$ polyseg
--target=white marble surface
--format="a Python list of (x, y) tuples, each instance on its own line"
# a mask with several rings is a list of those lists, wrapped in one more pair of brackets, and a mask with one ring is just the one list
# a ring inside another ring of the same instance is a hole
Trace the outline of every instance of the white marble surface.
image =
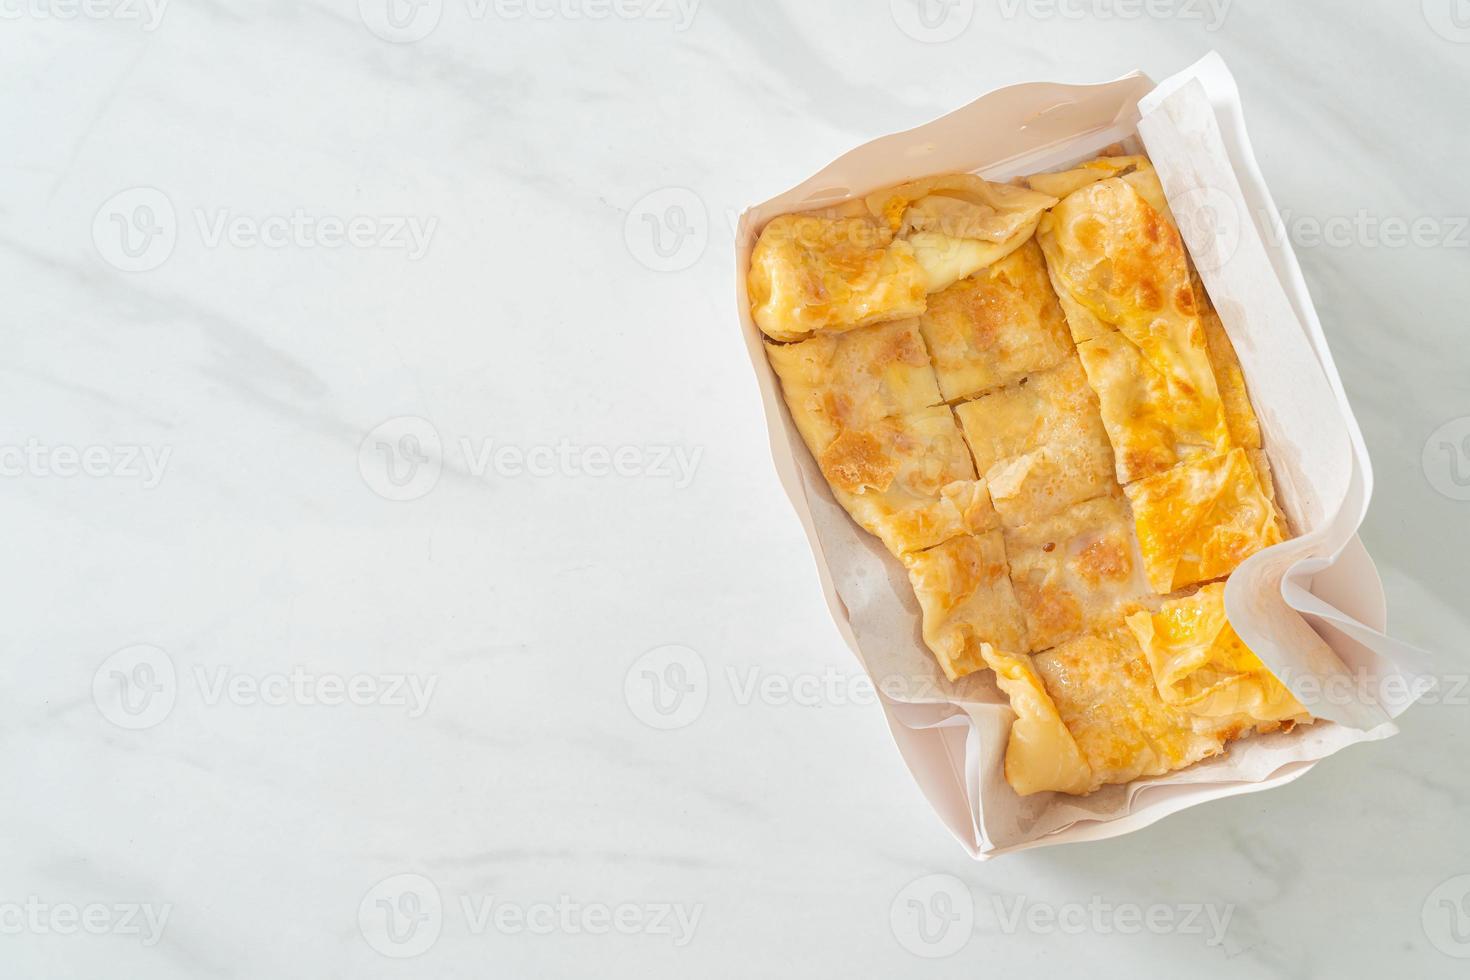
[[(1300, 255), (1373, 452), (1379, 476), (1364, 539), (1382, 567), (1396, 631), (1464, 668), (1466, 548), (1470, 548), (1470, 10), (1463, 1), (1153, 3), (1151, 16), (1100, 15), (1111, 7), (958, 0), (925, 29), (903, 1), (487, 4), (434, 0), (392, 29), (381, 2), (356, 0), (15, 1), (0, 5), (0, 537), (5, 541), (0, 770), (0, 970), (7, 978), (1100, 975), (1463, 976), (1470, 952), (1469, 694), (1412, 712), (1398, 738), (1328, 759), (1305, 779), (1274, 792), (1191, 810), (1142, 834), (973, 865), (944, 833), (905, 771), (825, 611), (805, 540), (774, 478), (750, 370), (734, 326), (730, 254), (733, 217), (854, 145), (920, 123), (988, 89), (1025, 78), (1094, 82), (1140, 66), (1160, 78), (1215, 47), (1240, 79), (1257, 148)], [(639, 657), (669, 644), (691, 649), (709, 673), (707, 699), (664, 732), (641, 722)], [(943, 912), (939, 891), (975, 910), (927, 946), (915, 934), (910, 898)], [(417, 931), (384, 932), (382, 898), (423, 897)], [(694, 235), (661, 257), (650, 221), (677, 221), (682, 205)], [(393, 484), (378, 443), (431, 459)], [(1394, 244), (1383, 221), (1426, 219), (1418, 244)], [(1130, 909), (1173, 915), (1173, 927), (1132, 929)], [(1311, 244), (1314, 225), (1346, 231), (1332, 244)]]

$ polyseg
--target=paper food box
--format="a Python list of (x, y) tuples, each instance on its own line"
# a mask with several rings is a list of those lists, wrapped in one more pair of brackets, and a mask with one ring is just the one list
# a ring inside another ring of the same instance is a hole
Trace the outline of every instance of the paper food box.
[[(1250, 148), (1237, 88), (1223, 61), (1214, 55), (1159, 85), (1138, 72), (1100, 85), (1022, 84), (994, 91), (933, 123), (860, 146), (794, 189), (744, 211), (737, 233), (737, 307), (767, 414), (776, 469), (807, 532), (832, 616), (875, 686), (898, 747), (921, 789), (951, 832), (976, 859), (1048, 844), (1101, 839), (1135, 831), (1187, 806), (1284, 785), (1344, 747), (1395, 735), (1393, 720), (1427, 689), (1428, 672), (1420, 652), (1387, 637), (1384, 593), (1373, 563), (1357, 536), (1371, 496), (1372, 475), (1366, 450), (1294, 254)], [(947, 173), (974, 173), (995, 182), (1066, 168), (1119, 144), (1147, 153), (1156, 169), (1182, 236), (1239, 356), (1285, 513), (1296, 536), (1247, 560), (1228, 579), (1224, 602), (1231, 627), (1318, 721), (1231, 744), (1223, 754), (1171, 774), (1103, 788), (1085, 797), (1049, 792), (1022, 797), (1009, 786), (1002, 770), (1014, 713), (989, 669), (951, 683), (921, 639), (921, 613), (903, 565), (841, 508), (791, 420), (753, 317), (746, 285), (752, 251), (764, 225), (780, 215), (828, 207), (907, 181)]]

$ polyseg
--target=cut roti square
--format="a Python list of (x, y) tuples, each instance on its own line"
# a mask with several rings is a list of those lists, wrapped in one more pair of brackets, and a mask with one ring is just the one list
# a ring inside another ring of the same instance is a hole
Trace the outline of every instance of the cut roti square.
[(1210, 358), (1187, 253), (1151, 169), (1093, 181), (1068, 194), (1039, 224), (1038, 239), (1090, 381), (1099, 398), (1104, 422), (1114, 446), (1120, 484), (1146, 478), (1191, 458), (1220, 454), (1232, 447), (1224, 408)]
[(904, 558), (915, 593), (923, 612), (923, 637), (951, 681), (986, 668), (985, 646), (1010, 651), (1027, 649), (1024, 619), (1013, 592), (1008, 572), (1004, 541), (999, 530), (956, 538), (929, 550), (908, 555)]
[(987, 181), (973, 174), (951, 174), (917, 180), (869, 195), (866, 202), (871, 214), (901, 240), (909, 244), (925, 274), (930, 292), (937, 292), (1001, 260), (1031, 240), (1044, 210), (1057, 202), (1055, 198), (1024, 187)]
[(1081, 503), (1046, 521), (1005, 532), (1006, 549), (1016, 598), (1025, 615), (1032, 652), (1056, 646), (1113, 617), (1123, 603), (1149, 594), (1126, 506), (1118, 496), (1108, 496)]
[(1019, 795), (1026, 796), (1042, 792), (1087, 793), (1092, 787), (1092, 773), (1075, 741), (1063, 722), (1029, 656), (999, 651), (984, 643), (981, 653), (985, 662), (995, 673), (997, 684), (1008, 697), (1015, 718), (1010, 729), (1004, 763), (1004, 775), (1008, 783)]
[(1032, 658), (1055, 707), (1093, 774), (1090, 790), (1172, 772), (1221, 753), (1227, 741), (1239, 733), (1211, 719), (1200, 718), (1165, 703), (1159, 695), (1148, 663), (1131, 632), (1118, 624), (1081, 636)]
[(1106, 447), (1107, 438), (1100, 419), (1097, 400), (1078, 361), (1069, 357), (1053, 370), (1033, 374), (1017, 383), (955, 407), (979, 470), (983, 472), (998, 464), (1025, 454), (1042, 446), (1060, 443), (1096, 443)]
[(1082, 189), (1109, 178), (1121, 178), (1143, 197), (1163, 216), (1177, 227), (1155, 170), (1151, 162), (1145, 155), (1099, 157), (1065, 171), (1033, 175), (1025, 181), (1030, 188), (1061, 200)]
[(752, 254), (748, 285), (752, 316), (759, 329), (777, 341), (799, 341), (816, 333), (841, 332), (874, 323), (914, 317), (925, 310), (929, 281), (908, 242), (896, 241), (891, 230), (867, 214), (855, 216), (831, 212), (786, 215), (771, 220), (762, 231)]
[(1111, 451), (1106, 445), (1061, 443), (1047, 446), (992, 467), (986, 477), (993, 505), (1004, 527), (1014, 529), (1031, 526), (1049, 519), (1078, 503), (1116, 492)]
[(1277, 512), (1263, 490), (1255, 466), (1246, 451), (1237, 449), (1227, 454), (1185, 464), (1125, 488), (1133, 509), (1137, 534), (1150, 583), (1158, 594), (1167, 594), (1231, 574), (1246, 558), (1283, 540)]
[(784, 399), (803, 438), (815, 455), (824, 451), (842, 430), (863, 428), (878, 421), (942, 404), (943, 400), (916, 319), (875, 325), (836, 335), (823, 335), (795, 344), (766, 344), (767, 356), (781, 382)]
[(1113, 455), (1094, 395), (1076, 358), (1069, 358), (1053, 370), (1028, 376), (1021, 382), (955, 408), (980, 473), (990, 482), (992, 498), (1005, 525), (1015, 528), (1047, 518), (1076, 503), (1110, 493), (1115, 488)]
[(1057, 365), (1070, 357), (1073, 347), (1063, 312), (1051, 287), (1040, 248), (1030, 240), (1011, 255), (931, 296), (927, 312), (919, 319), (935, 368), (941, 390), (947, 402), (966, 398)]
[(1270, 731), (1284, 722), (1299, 723), (1311, 721), (1309, 712), (1242, 641), (1227, 619), (1224, 602), (1225, 584), (1214, 582), (1193, 595), (1164, 601), (1157, 612), (1139, 611), (1127, 616), (1127, 624), (1142, 648), (1163, 701), (1190, 714), (1240, 728)]
[(951, 410), (943, 405), (890, 419), (882, 419), (863, 429), (844, 430), (816, 459), (837, 500), (865, 530), (879, 537), (895, 556), (929, 548), (957, 536), (992, 530), (998, 523), (984, 480), (977, 480), (973, 465)]
[[(1186, 250), (1155, 181), (1122, 176), (1095, 181), (1066, 195), (1040, 222), (1037, 235), (1059, 296), (1090, 312), (1104, 330), (1145, 328), (1157, 320), (1186, 325), (1197, 322), (1198, 312)], [(1091, 336), (1074, 336), (1080, 342)]]
[(1099, 402), (1102, 419), (1114, 451), (1118, 483), (1125, 485), (1165, 471), (1185, 461), (1218, 455), (1231, 449), (1224, 412), (1200, 335), (1199, 346), (1175, 343), (1173, 338), (1160, 336), (1140, 347), (1131, 336), (1112, 330), (1078, 345), (1078, 353)]

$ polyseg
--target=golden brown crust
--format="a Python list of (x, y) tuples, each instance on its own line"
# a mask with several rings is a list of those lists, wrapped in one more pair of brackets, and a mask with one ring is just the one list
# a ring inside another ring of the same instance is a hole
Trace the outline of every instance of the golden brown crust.
[(1274, 476), (1269, 459), (1265, 451), (1261, 449), (1247, 450), (1247, 454), (1255, 471), (1263, 494), (1271, 506), (1275, 516), (1275, 521), (1282, 540), (1289, 540), (1292, 536), (1287, 519), (1278, 502)]
[(842, 431), (864, 428), (884, 418), (911, 413), (943, 402), (916, 319), (909, 320), (871, 326), (836, 335), (822, 335), (797, 344), (766, 344), (767, 355), (782, 384), (783, 395), (802, 436), (815, 455), (820, 455)]
[(872, 194), (866, 200), (869, 210), (882, 225), (898, 236), (914, 232), (935, 232), (953, 238), (1000, 242), (1010, 239), (1029, 224), (1042, 211), (1056, 203), (1055, 197), (1026, 188), (988, 181), (973, 174), (947, 174), (913, 181)]
[(1032, 651), (1051, 648), (1113, 618), (1122, 604), (1149, 592), (1138, 558), (1131, 524), (1125, 504), (1118, 497), (1105, 497), (1081, 503), (1046, 521), (1005, 531), (1006, 548), (1016, 597), (1025, 615)]
[(1069, 358), (1053, 370), (1028, 376), (1022, 382), (956, 407), (979, 472), (988, 479), (995, 505), (1006, 525), (1015, 528), (1051, 517), (1075, 503), (1111, 493), (1114, 489), (1114, 466), (1112, 452), (1098, 412), (1096, 399), (1077, 360)]
[(912, 585), (923, 611), (923, 636), (951, 681), (986, 668), (983, 645), (1007, 651), (1027, 649), (1025, 624), (1011, 588), (1003, 538), (997, 530), (985, 534), (960, 537), (923, 552), (908, 555), (905, 559)]
[(1079, 190), (1105, 179), (1119, 177), (1142, 168), (1152, 171), (1152, 163), (1144, 156), (1105, 155), (1065, 171), (1033, 175), (1025, 180), (1031, 189), (1047, 194), (1060, 200)]
[[(1229, 449), (1228, 430), (1203, 348), (1179, 347), (1166, 340), (1142, 348), (1122, 332), (1108, 332), (1078, 346), (1079, 356), (1100, 404), (1101, 416), (1114, 450), (1118, 482), (1124, 485), (1151, 476), (1188, 460), (1217, 455)], [(1196, 361), (1188, 373), (1183, 369), (1190, 360)]]
[(1246, 558), (1283, 540), (1274, 508), (1263, 492), (1254, 466), (1244, 450), (1235, 450), (1226, 455), (1185, 464), (1125, 488), (1133, 509), (1138, 538), (1150, 582), (1156, 592), (1166, 594), (1228, 575)]
[(923, 270), (931, 293), (938, 292), (1006, 258), (1031, 239), (1044, 209), (1055, 203), (1055, 198), (1020, 187), (989, 182), (973, 174), (954, 174), (922, 179), (876, 193), (866, 200), (873, 218), (912, 248), (916, 260)]
[(778, 216), (764, 228), (752, 254), (748, 285), (753, 320), (766, 335), (778, 341), (799, 341), (816, 333), (844, 331), (875, 323), (914, 317), (925, 310), (928, 281), (907, 242), (895, 241), (890, 230), (868, 217), (838, 218), (812, 214)]
[(1154, 207), (1138, 188), (1149, 182), (1116, 177), (1094, 182), (1067, 196), (1040, 224), (1038, 237), (1090, 382), (1099, 396), (1102, 416), (1115, 451), (1119, 482), (1126, 485), (1191, 459), (1223, 453), (1230, 448), (1229, 431), (1208, 352), (1184, 246), (1170, 216)]
[(1229, 623), (1224, 608), (1225, 584), (1214, 582), (1190, 596), (1165, 601), (1156, 613), (1138, 612), (1127, 617), (1127, 624), (1145, 653), (1161, 700), (1194, 716), (1209, 719), (1231, 733), (1311, 721), (1310, 714), (1242, 641)]
[(1249, 396), (1241, 365), (1234, 347), (1218, 314), (1202, 284), (1196, 278), (1195, 285), (1201, 308), (1201, 317), (1209, 358), (1214, 371), (1232, 441), (1235, 446), (1248, 449), (1261, 449), (1262, 443), (1260, 427)]
[(1042, 792), (1086, 793), (1093, 787), (1093, 775), (1073, 737), (1064, 724), (1030, 657), (996, 650), (987, 644), (982, 646), (982, 658), (996, 674), (997, 684), (1008, 697), (1016, 717), (1010, 731), (1004, 763), (1004, 774), (1008, 784), (1022, 797)]
[(1094, 775), (1091, 789), (1178, 770), (1221, 752), (1232, 733), (1168, 705), (1159, 697), (1148, 663), (1130, 632), (1115, 625), (1073, 640), (1032, 658), (1048, 693)]
[(1071, 298), (1097, 315), (1111, 329), (1144, 328), (1159, 317), (1175, 322), (1196, 317), (1185, 250), (1177, 230), (1127, 180), (1112, 177), (1083, 188), (1064, 198), (1042, 221), (1037, 235), (1053, 274), (1061, 283), (1058, 293)]
[[(867, 490), (885, 491), (891, 485), (897, 470), (896, 459), (887, 447), (892, 440), (882, 440), (875, 431), (859, 430), (843, 431), (817, 458), (824, 475), (834, 488), (857, 493)], [(890, 420), (875, 422), (874, 429), (886, 429), (892, 425)]]
[(816, 458), (835, 496), (861, 527), (880, 538), (895, 556), (932, 547), (953, 537), (991, 530), (998, 525), (984, 482), (978, 479), (951, 410), (945, 405), (894, 418), (881, 420), (863, 429), (845, 431)]
[(1112, 453), (1107, 447), (1084, 443), (1059, 443), (1050, 445), (993, 466), (986, 476), (997, 513), (1005, 527), (1021, 528), (1047, 520), (1076, 503), (1117, 491), (1112, 479)]
[(1062, 310), (1051, 287), (1041, 252), (1035, 242), (1028, 242), (1010, 256), (932, 296), (920, 322), (924, 337), (932, 355), (943, 396), (949, 401), (967, 398), (1061, 363), (1070, 356), (1073, 347)]

